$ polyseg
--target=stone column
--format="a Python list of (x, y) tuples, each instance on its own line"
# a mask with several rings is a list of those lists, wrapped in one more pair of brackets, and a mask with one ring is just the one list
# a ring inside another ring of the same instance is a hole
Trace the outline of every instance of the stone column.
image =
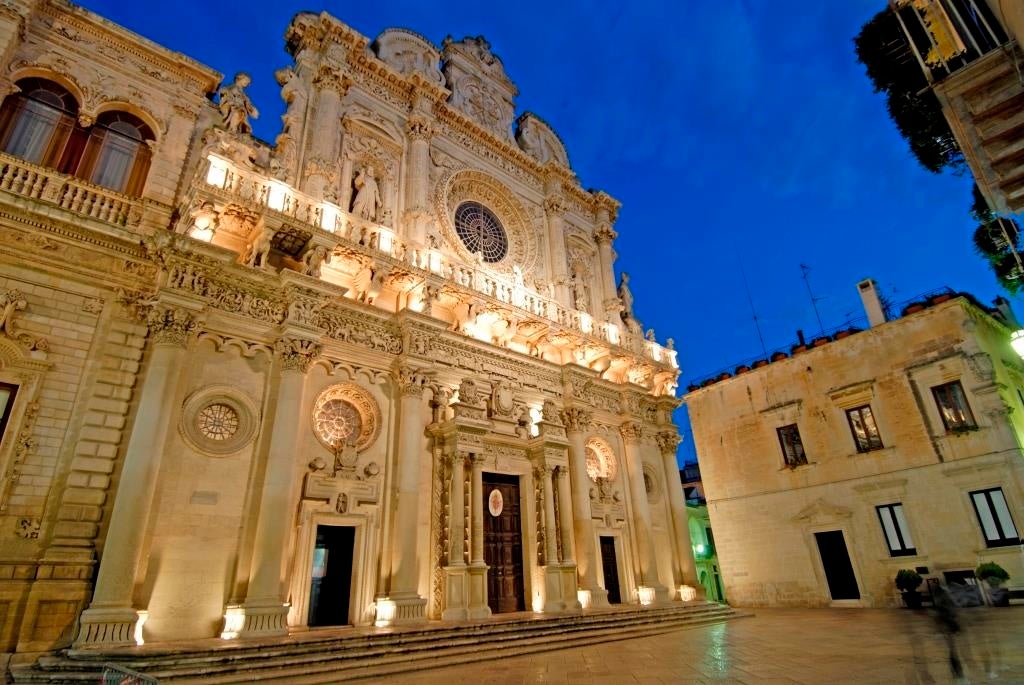
[[(616, 234), (609, 224), (600, 224), (595, 231), (594, 236), (598, 246), (599, 268), (601, 273), (600, 278), (601, 289), (603, 293), (602, 305), (604, 309), (606, 320), (621, 325), (621, 319), (618, 315), (620, 304), (617, 295), (617, 288), (615, 283), (612, 244)], [(603, 211), (607, 216), (607, 210)]]
[(99, 566), (92, 602), (80, 619), (81, 623), (75, 646), (100, 646), (109, 647), (142, 644), (142, 631), (148, 613), (132, 608), (139, 562), (143, 549), (168, 431), (172, 420), (176, 415), (174, 401), (180, 373), (186, 362), (186, 347), (199, 326), (194, 313), (183, 309), (159, 305), (148, 312), (146, 322), (150, 330), (152, 349), (149, 365), (141, 390), (135, 422), (128, 443)]
[(585, 608), (599, 606), (607, 606), (607, 591), (597, 583), (597, 569), (599, 562), (596, 552), (595, 538), (590, 497), (591, 482), (586, 470), (586, 457), (584, 439), (584, 432), (591, 426), (592, 414), (589, 410), (573, 407), (562, 411), (561, 416), (566, 428), (569, 444), (570, 477), (572, 492), (572, 507), (577, 569), (580, 589), (585, 593), (580, 599)]
[(674, 430), (658, 433), (657, 438), (658, 446), (663, 459), (665, 474), (665, 486), (669, 500), (674, 538), (676, 543), (676, 565), (679, 597), (684, 597), (684, 589), (687, 585), (694, 590), (698, 598), (704, 598), (704, 589), (698, 580), (683, 491), (676, 459), (677, 448), (681, 440), (680, 436)]
[(549, 250), (548, 249), (549, 261), (548, 266), (551, 279), (555, 287), (555, 299), (564, 307), (573, 308), (574, 304), (570, 300), (568, 285), (569, 278), (564, 235), (564, 221), (563, 217), (567, 209), (564, 197), (558, 193), (549, 193), (544, 202), (544, 208), (547, 222)]
[(414, 114), (406, 121), (406, 129), (409, 141), (408, 167), (406, 185), (406, 215), (405, 238), (421, 245), (426, 244), (426, 232), (430, 214), (429, 203), (429, 183), (430, 161), (429, 154), (430, 140), (434, 133), (433, 122), (424, 114)]
[(553, 468), (546, 465), (538, 465), (534, 470), (534, 476), (538, 481), (541, 489), (543, 508), (544, 536), (544, 559), (545, 565), (558, 564), (558, 557), (557, 522), (555, 516), (555, 511), (553, 485)]
[(492, 614), (488, 605), (486, 573), (488, 569), (484, 559), (483, 520), (483, 509), (484, 495), (482, 481), (483, 455), (473, 454), (471, 458), (471, 535), (470, 575), (471, 589), (470, 618), (486, 618)]
[[(316, 91), (315, 122), (311, 129), (314, 133), (310, 139), (310, 149), (305, 158), (305, 169), (300, 175), (302, 190), (318, 199), (332, 196), (338, 182), (337, 163), (339, 155), (340, 109), (341, 98), (347, 91), (349, 83), (345, 77), (329, 66), (322, 66), (313, 81)], [(348, 211), (349, 207), (345, 205), (344, 210)]]
[(562, 556), (561, 560), (563, 564), (574, 564), (575, 557), (573, 547), (573, 525), (572, 504), (569, 480), (569, 469), (565, 466), (560, 466), (556, 468), (555, 477), (559, 509), (559, 524), (562, 547)]
[(465, 472), (464, 463), (467, 455), (456, 450), (448, 458), (451, 465), (451, 473), (449, 495), (449, 538), (448, 563), (444, 570), (446, 579), (445, 607), (442, 613), (442, 620), (464, 620), (469, 618), (470, 580), (465, 557), (465, 504), (464, 500)]
[(655, 600), (667, 600), (667, 589), (660, 584), (656, 554), (654, 546), (650, 508), (644, 478), (643, 463), (640, 447), (642, 432), (640, 424), (629, 420), (620, 427), (620, 432), (623, 438), (630, 490), (633, 518), (640, 568), (640, 587), (653, 590)]
[(274, 368), (278, 378), (273, 417), (268, 427), (271, 432), (256, 526), (249, 580), (245, 600), (241, 606), (228, 606), (225, 612), (225, 626), (221, 637), (261, 637), (287, 634), (287, 592), (283, 578), (283, 566), (295, 515), (297, 480), (301, 471), (299, 449), (303, 426), (302, 413), (307, 369), (320, 353), (320, 345), (308, 339), (284, 337), (277, 341)]
[(387, 597), (377, 599), (376, 625), (382, 626), (426, 621), (424, 610), (426, 600), (418, 594), (418, 573), (417, 560), (419, 494), (421, 489), (420, 476), (420, 463), (423, 458), (422, 440), (425, 423), (423, 415), (423, 393), (426, 377), (416, 368), (402, 364), (397, 371), (397, 385), (399, 392), (399, 429), (396, 465), (396, 491), (394, 511), (390, 589)]

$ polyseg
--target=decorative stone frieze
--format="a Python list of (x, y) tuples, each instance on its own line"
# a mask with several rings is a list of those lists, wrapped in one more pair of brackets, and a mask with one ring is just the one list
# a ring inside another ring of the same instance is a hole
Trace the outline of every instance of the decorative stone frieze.
[(294, 338), (281, 338), (275, 344), (275, 351), (280, 360), (282, 371), (295, 371), (305, 373), (313, 362), (319, 357), (322, 351), (322, 345), (306, 339)]
[(183, 347), (187, 346), (198, 332), (200, 328), (200, 321), (195, 312), (172, 306), (157, 305), (149, 309), (145, 316), (145, 323), (155, 344)]

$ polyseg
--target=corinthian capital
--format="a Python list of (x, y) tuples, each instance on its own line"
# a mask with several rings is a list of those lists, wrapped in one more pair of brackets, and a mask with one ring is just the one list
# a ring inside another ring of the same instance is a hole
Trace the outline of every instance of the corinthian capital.
[(561, 216), (567, 211), (568, 207), (567, 203), (564, 197), (560, 195), (554, 194), (545, 198), (543, 205), (545, 212), (549, 215)]
[(408, 135), (411, 140), (428, 140), (433, 137), (436, 131), (433, 123), (428, 117), (418, 114), (414, 114), (409, 117), (406, 122), (406, 130)]
[(340, 96), (344, 96), (351, 84), (351, 79), (347, 76), (328, 66), (321, 66), (313, 82), (318, 91), (332, 90)]
[(658, 446), (663, 455), (670, 456), (675, 455), (678, 447), (682, 440), (680, 435), (674, 431), (666, 431), (664, 432), (659, 432), (656, 436)]
[(583, 432), (587, 430), (591, 427), (593, 419), (593, 415), (591, 411), (577, 407), (572, 407), (562, 410), (561, 415), (562, 420), (568, 432)]
[(275, 344), (275, 350), (281, 360), (282, 371), (297, 371), (305, 373), (321, 352), (321, 345), (310, 340), (291, 338), (281, 338)]
[(200, 322), (193, 312), (175, 307), (155, 306), (147, 311), (145, 315), (145, 323), (148, 328), (155, 344), (185, 347), (199, 330)]
[(596, 229), (594, 233), (594, 237), (598, 245), (611, 244), (617, 236), (617, 234), (609, 224), (601, 224)]
[(422, 397), (424, 390), (427, 386), (428, 379), (421, 369), (404, 364), (399, 366), (395, 374), (398, 386), (402, 396)]
[(639, 441), (642, 436), (642, 428), (640, 423), (631, 421), (622, 424), (620, 427), (620, 432), (624, 441), (628, 443), (634, 443)]

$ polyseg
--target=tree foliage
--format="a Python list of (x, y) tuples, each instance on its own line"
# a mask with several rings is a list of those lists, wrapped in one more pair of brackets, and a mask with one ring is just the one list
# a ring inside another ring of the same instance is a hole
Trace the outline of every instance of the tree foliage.
[(1000, 284), (1011, 294), (1017, 294), (1021, 288), (1021, 279), (1024, 275), (1020, 266), (1019, 255), (1023, 248), (1019, 227), (1015, 220), (998, 217), (991, 209), (976, 183), (973, 188), (973, 201), (970, 214), (978, 223), (973, 236), (974, 245), (978, 253), (988, 261)]
[(939, 173), (948, 168), (960, 172), (964, 166), (963, 155), (944, 116), (939, 102), (911, 51), (894, 12), (887, 8), (866, 23), (854, 41), (858, 61), (865, 66), (868, 76), (874, 84), (875, 92), (885, 93), (888, 113), (903, 137), (908, 141), (911, 151), (922, 166), (932, 172)]

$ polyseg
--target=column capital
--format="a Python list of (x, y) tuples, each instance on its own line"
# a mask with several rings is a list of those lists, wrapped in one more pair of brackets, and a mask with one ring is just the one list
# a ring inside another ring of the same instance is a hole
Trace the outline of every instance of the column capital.
[(313, 85), (318, 91), (331, 90), (335, 92), (340, 96), (344, 96), (347, 92), (352, 82), (351, 78), (331, 67), (322, 65), (313, 80)]
[(560, 480), (564, 480), (568, 478), (569, 474), (569, 470), (568, 466), (564, 465), (559, 465), (554, 468), (554, 474), (556, 478)]
[(179, 307), (163, 306), (158, 305), (148, 310), (145, 315), (145, 325), (149, 328), (150, 334), (156, 344), (179, 347), (186, 347), (200, 328), (200, 321), (196, 313)]
[(396, 370), (395, 377), (400, 393), (404, 397), (422, 397), (425, 388), (428, 380), (426, 375), (420, 368), (405, 364), (401, 364)]
[(566, 428), (567, 432), (575, 432), (580, 433), (586, 431), (591, 427), (593, 419), (593, 415), (592, 411), (578, 407), (571, 407), (561, 411), (561, 418)]
[(682, 442), (682, 438), (676, 431), (665, 431), (657, 433), (656, 438), (658, 446), (663, 455), (668, 456), (674, 456), (680, 443)]
[(623, 439), (627, 443), (634, 443), (639, 442), (643, 433), (641, 423), (633, 421), (624, 422), (620, 427), (620, 433)]
[(277, 340), (275, 344), (275, 351), (281, 361), (281, 367), (283, 371), (297, 371), (304, 374), (310, 366), (321, 353), (322, 349), (321, 345), (313, 341), (306, 339), (285, 337)]
[(568, 204), (565, 198), (559, 194), (553, 194), (546, 197), (543, 203), (543, 207), (546, 213), (550, 216), (562, 216), (568, 211)]
[(470, 453), (467, 457), (473, 468), (478, 468), (482, 467), (486, 459), (485, 455), (481, 453)]
[(406, 121), (406, 131), (411, 141), (429, 141), (437, 132), (436, 127), (432, 119), (422, 114), (412, 114)]
[(609, 245), (609, 247), (617, 236), (617, 234), (609, 224), (601, 224), (595, 229), (594, 236), (595, 240), (599, 246)]

